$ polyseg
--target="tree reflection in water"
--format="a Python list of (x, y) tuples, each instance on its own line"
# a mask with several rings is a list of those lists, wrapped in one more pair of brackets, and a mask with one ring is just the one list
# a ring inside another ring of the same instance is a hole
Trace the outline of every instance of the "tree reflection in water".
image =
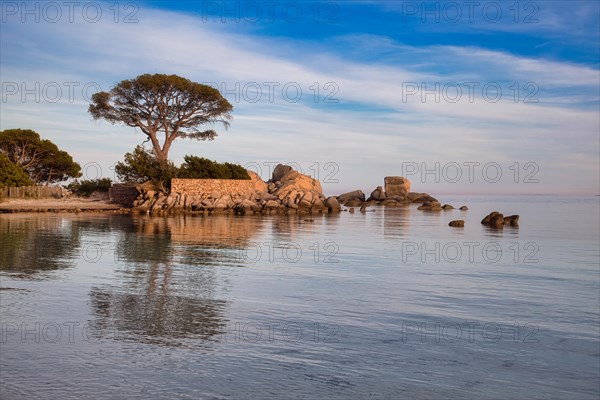
[(43, 216), (23, 214), (24, 215), (0, 215), (0, 272), (9, 273), (13, 278), (26, 279), (43, 279), (47, 277), (44, 273), (74, 266), (82, 231), (86, 229), (87, 222), (65, 216)]
[[(110, 332), (118, 338), (171, 346), (198, 345), (198, 340), (218, 340), (218, 336), (227, 322), (225, 315), (228, 302), (218, 298), (219, 281), (219, 268), (229, 266), (242, 266), (244, 261), (239, 257), (240, 250), (246, 248), (254, 235), (262, 228), (263, 218), (238, 218), (231, 216), (156, 218), (124, 218), (115, 216), (110, 222), (119, 234), (116, 250), (117, 268), (116, 284), (93, 287), (90, 292), (92, 311), (96, 318), (91, 324), (100, 332)], [(184, 339), (194, 339), (193, 343)]]

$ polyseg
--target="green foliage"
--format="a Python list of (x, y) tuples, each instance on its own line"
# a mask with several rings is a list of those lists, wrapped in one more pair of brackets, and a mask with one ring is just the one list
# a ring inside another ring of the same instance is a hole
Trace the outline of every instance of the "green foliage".
[(93, 192), (107, 192), (112, 185), (112, 180), (109, 178), (100, 178), (102, 179), (86, 180), (78, 181), (76, 180), (67, 186), (67, 189), (78, 195), (83, 196), (89, 197)]
[(177, 176), (178, 170), (176, 166), (171, 161), (160, 161), (153, 152), (152, 150), (148, 150), (139, 144), (132, 153), (126, 153), (123, 162), (118, 162), (115, 166), (115, 171), (119, 179), (126, 182), (142, 183), (151, 180), (160, 187), (164, 189), (170, 187), (170, 182), (172, 178)]
[[(113, 124), (119, 123), (137, 128), (150, 139), (155, 156), (158, 160), (167, 161), (170, 147), (176, 138), (187, 138), (199, 140), (212, 140), (218, 135), (214, 129), (201, 130), (200, 125), (220, 123), (227, 128), (231, 117), (230, 113), (233, 107), (215, 88), (174, 75), (156, 74), (144, 74), (130, 80), (121, 81), (108, 92), (99, 92), (93, 95), (88, 111), (95, 120), (103, 119)], [(165, 138), (158, 138), (159, 132)]]
[(22, 167), (14, 163), (4, 154), (0, 153), (0, 189), (7, 187), (29, 186), (33, 184), (25, 172)]
[(184, 163), (180, 166), (178, 177), (180, 178), (199, 179), (250, 179), (246, 169), (239, 165), (226, 162), (224, 163), (220, 163), (204, 158), (187, 155), (184, 158)]
[(81, 176), (81, 168), (72, 158), (68, 153), (59, 149), (54, 143), (49, 140), (44, 140), (40, 138), (39, 134), (32, 130), (14, 129), (9, 130), (0, 131), (0, 153), (6, 156), (9, 160), (23, 169), (33, 183), (38, 184), (47, 184), (65, 181), (70, 178), (76, 178)]

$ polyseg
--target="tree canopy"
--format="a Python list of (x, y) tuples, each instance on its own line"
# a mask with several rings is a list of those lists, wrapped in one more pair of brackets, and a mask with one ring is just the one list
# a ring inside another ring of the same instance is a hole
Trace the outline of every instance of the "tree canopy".
[[(104, 119), (113, 124), (120, 123), (140, 129), (152, 144), (153, 151), (159, 161), (166, 161), (173, 141), (178, 138), (187, 138), (201, 140), (212, 140), (218, 135), (214, 129), (203, 130), (199, 128), (206, 124), (222, 123), (227, 129), (231, 117), (232, 105), (223, 97), (217, 89), (175, 75), (155, 74), (143, 74), (134, 79), (121, 81), (108, 92), (99, 92), (93, 95), (88, 111), (95, 120)], [(158, 133), (163, 133), (164, 137), (159, 140)]]
[(0, 131), (0, 153), (7, 157), (10, 161), (23, 169), (31, 181), (35, 184), (50, 184), (64, 181), (70, 178), (76, 178), (81, 176), (81, 168), (78, 163), (74, 162), (71, 156), (66, 152), (58, 148), (58, 146), (49, 140), (42, 139), (38, 133), (32, 130), (14, 129)]
[(0, 154), (0, 189), (3, 189), (5, 187), (11, 187), (26, 186), (33, 185), (31, 181), (23, 169), (23, 168), (9, 160), (7, 156), (1, 153)]
[(115, 166), (115, 172), (120, 180), (126, 182), (142, 183), (151, 180), (160, 187), (165, 188), (170, 185), (170, 180), (177, 175), (178, 171), (177, 167), (171, 161), (160, 161), (152, 151), (147, 149), (143, 145), (138, 145), (133, 152), (125, 154), (123, 162), (118, 162)]

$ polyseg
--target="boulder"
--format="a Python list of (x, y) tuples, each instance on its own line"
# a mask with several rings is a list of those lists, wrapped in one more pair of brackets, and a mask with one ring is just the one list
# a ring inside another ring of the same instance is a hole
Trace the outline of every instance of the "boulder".
[(442, 209), (447, 210), (451, 210), (455, 208), (452, 205), (446, 204), (443, 207), (442, 205)]
[(493, 228), (503, 228), (504, 224), (504, 218), (503, 214), (497, 214), (493, 216), (491, 216), (489, 222), (489, 226)]
[(464, 220), (453, 220), (455, 221), (451, 221), (449, 224), (450, 227), (464, 227)]
[(321, 198), (317, 197), (318, 198), (315, 198), (312, 206), (311, 209), (312, 212), (321, 212), (328, 211), (328, 208), (324, 203)]
[(385, 191), (384, 190), (382, 186), (378, 186), (373, 192), (371, 192), (369, 199), (370, 200), (382, 201), (386, 199)]
[(341, 204), (343, 204), (347, 205), (347, 203), (351, 200), (357, 200), (361, 203), (365, 201), (365, 194), (361, 191), (363, 190), (356, 190), (342, 194), (336, 197)]
[(441, 204), (438, 202), (424, 202), (422, 205), (417, 208), (418, 210), (427, 211), (441, 211), (442, 209)]
[(469, 209), (468, 208), (466, 205), (464, 205), (459, 208), (461, 211), (465, 211)]
[(406, 195), (406, 197), (410, 202), (414, 203), (433, 202), (437, 202), (438, 200), (426, 193), (422, 193), (410, 192)]
[(299, 202), (298, 205), (299, 208), (303, 208), (307, 209), (311, 207), (313, 203), (313, 196), (312, 192), (306, 192)]
[(399, 176), (389, 176), (384, 178), (385, 190), (385, 196), (390, 197), (398, 195), (404, 197), (410, 192), (410, 188), (411, 184), (409, 180), (403, 177)]
[(341, 206), (339, 202), (336, 197), (331, 196), (326, 199), (325, 204), (328, 208), (329, 212), (338, 212), (341, 210)]
[(235, 209), (234, 209), (237, 214), (241, 214), (242, 216), (244, 214), (253, 212), (255, 209), (259, 207), (255, 202), (245, 199), (247, 200), (242, 200), (240, 203), (236, 204)]
[(281, 181), (282, 178), (294, 169), (290, 166), (281, 164), (278, 164), (275, 168), (272, 174), (272, 178), (271, 180), (272, 182)]
[(345, 202), (344, 205), (348, 207), (357, 207), (362, 205), (363, 203), (364, 202), (359, 199), (355, 198)]
[(501, 214), (497, 211), (492, 211), (492, 212), (485, 216), (485, 218), (481, 220), (481, 223), (488, 226), (492, 228), (503, 228), (504, 226), (504, 215)]
[(262, 180), (258, 174), (252, 171), (248, 170), (247, 169), (248, 174), (253, 182), (253, 193), (247, 193), (248, 196), (254, 196), (256, 192), (261, 193), (266, 193), (267, 191), (267, 183)]
[(230, 196), (228, 195), (223, 195), (214, 202), (211, 207), (214, 210), (221, 211), (219, 210), (224, 210), (228, 208), (233, 205), (233, 203)]
[(280, 202), (276, 200), (268, 200), (264, 205), (264, 209), (275, 209), (280, 207)]
[(509, 225), (514, 227), (518, 227), (519, 217), (519, 215), (511, 215), (513, 216), (506, 217), (505, 220), (505, 225), (506, 223), (506, 218), (508, 218), (509, 224)]

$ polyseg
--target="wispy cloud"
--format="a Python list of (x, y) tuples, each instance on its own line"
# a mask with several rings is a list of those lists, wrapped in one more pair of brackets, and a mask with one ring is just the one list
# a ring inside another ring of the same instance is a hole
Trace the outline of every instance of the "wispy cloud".
[[(340, 43), (354, 43), (354, 51), (344, 58), (322, 43), (228, 32), (225, 26), (206, 25), (198, 17), (161, 10), (145, 9), (138, 24), (128, 25), (104, 21), (94, 24), (6, 24), (2, 26), (2, 82), (25, 82), (30, 88), (36, 82), (95, 82), (105, 90), (117, 82), (147, 72), (177, 73), (199, 82), (215, 82), (236, 93), (225, 93), (234, 105), (234, 124), (213, 143), (179, 142), (171, 155), (179, 162), (184, 154), (197, 153), (216, 159), (242, 162), (295, 161), (307, 168), (315, 163), (335, 162), (339, 167), (339, 183), (325, 183), (326, 191), (337, 192), (358, 187), (368, 191), (380, 183), (384, 175), (399, 174), (402, 162), (461, 162), (493, 160), (509, 167), (513, 162), (535, 161), (541, 165), (548, 180), (532, 187), (511, 187), (512, 192), (525, 191), (598, 192), (598, 133), (600, 129), (597, 114), (598, 70), (571, 62), (550, 61), (470, 46), (407, 46), (389, 37), (358, 34), (331, 39)], [(90, 121), (85, 97), (78, 92), (75, 101), (43, 102), (21, 101), (18, 95), (8, 96), (2, 107), (2, 128), (33, 127), (73, 153), (82, 162), (99, 162), (106, 170), (144, 137), (128, 128)], [(463, 85), (466, 81), (479, 83), (472, 99), (465, 90), (459, 101), (449, 102), (447, 93), (421, 95), (421, 84), (430, 91), (436, 85)], [(499, 185), (437, 185), (431, 182), (416, 182), (415, 190), (471, 191), (505, 191), (510, 182)], [(522, 87), (532, 81), (539, 85), (536, 103), (516, 102), (509, 88), (515, 82)], [(487, 83), (499, 83), (506, 91), (497, 102), (486, 101), (480, 89)], [(298, 103), (286, 100), (281, 88), (292, 82), (304, 90)], [(324, 103), (327, 82), (335, 84), (338, 103)], [(244, 97), (244, 84), (250, 96), (259, 87), (263, 98), (255, 103)], [(558, 190), (553, 182), (561, 179), (565, 184)], [(274, 88), (272, 101), (268, 96), (274, 82)], [(573, 90), (586, 95), (573, 97)], [(590, 110), (590, 97), (597, 107)], [(303, 49), (300, 54), (289, 49)], [(4, 38), (20, 38), (14, 42)]]

